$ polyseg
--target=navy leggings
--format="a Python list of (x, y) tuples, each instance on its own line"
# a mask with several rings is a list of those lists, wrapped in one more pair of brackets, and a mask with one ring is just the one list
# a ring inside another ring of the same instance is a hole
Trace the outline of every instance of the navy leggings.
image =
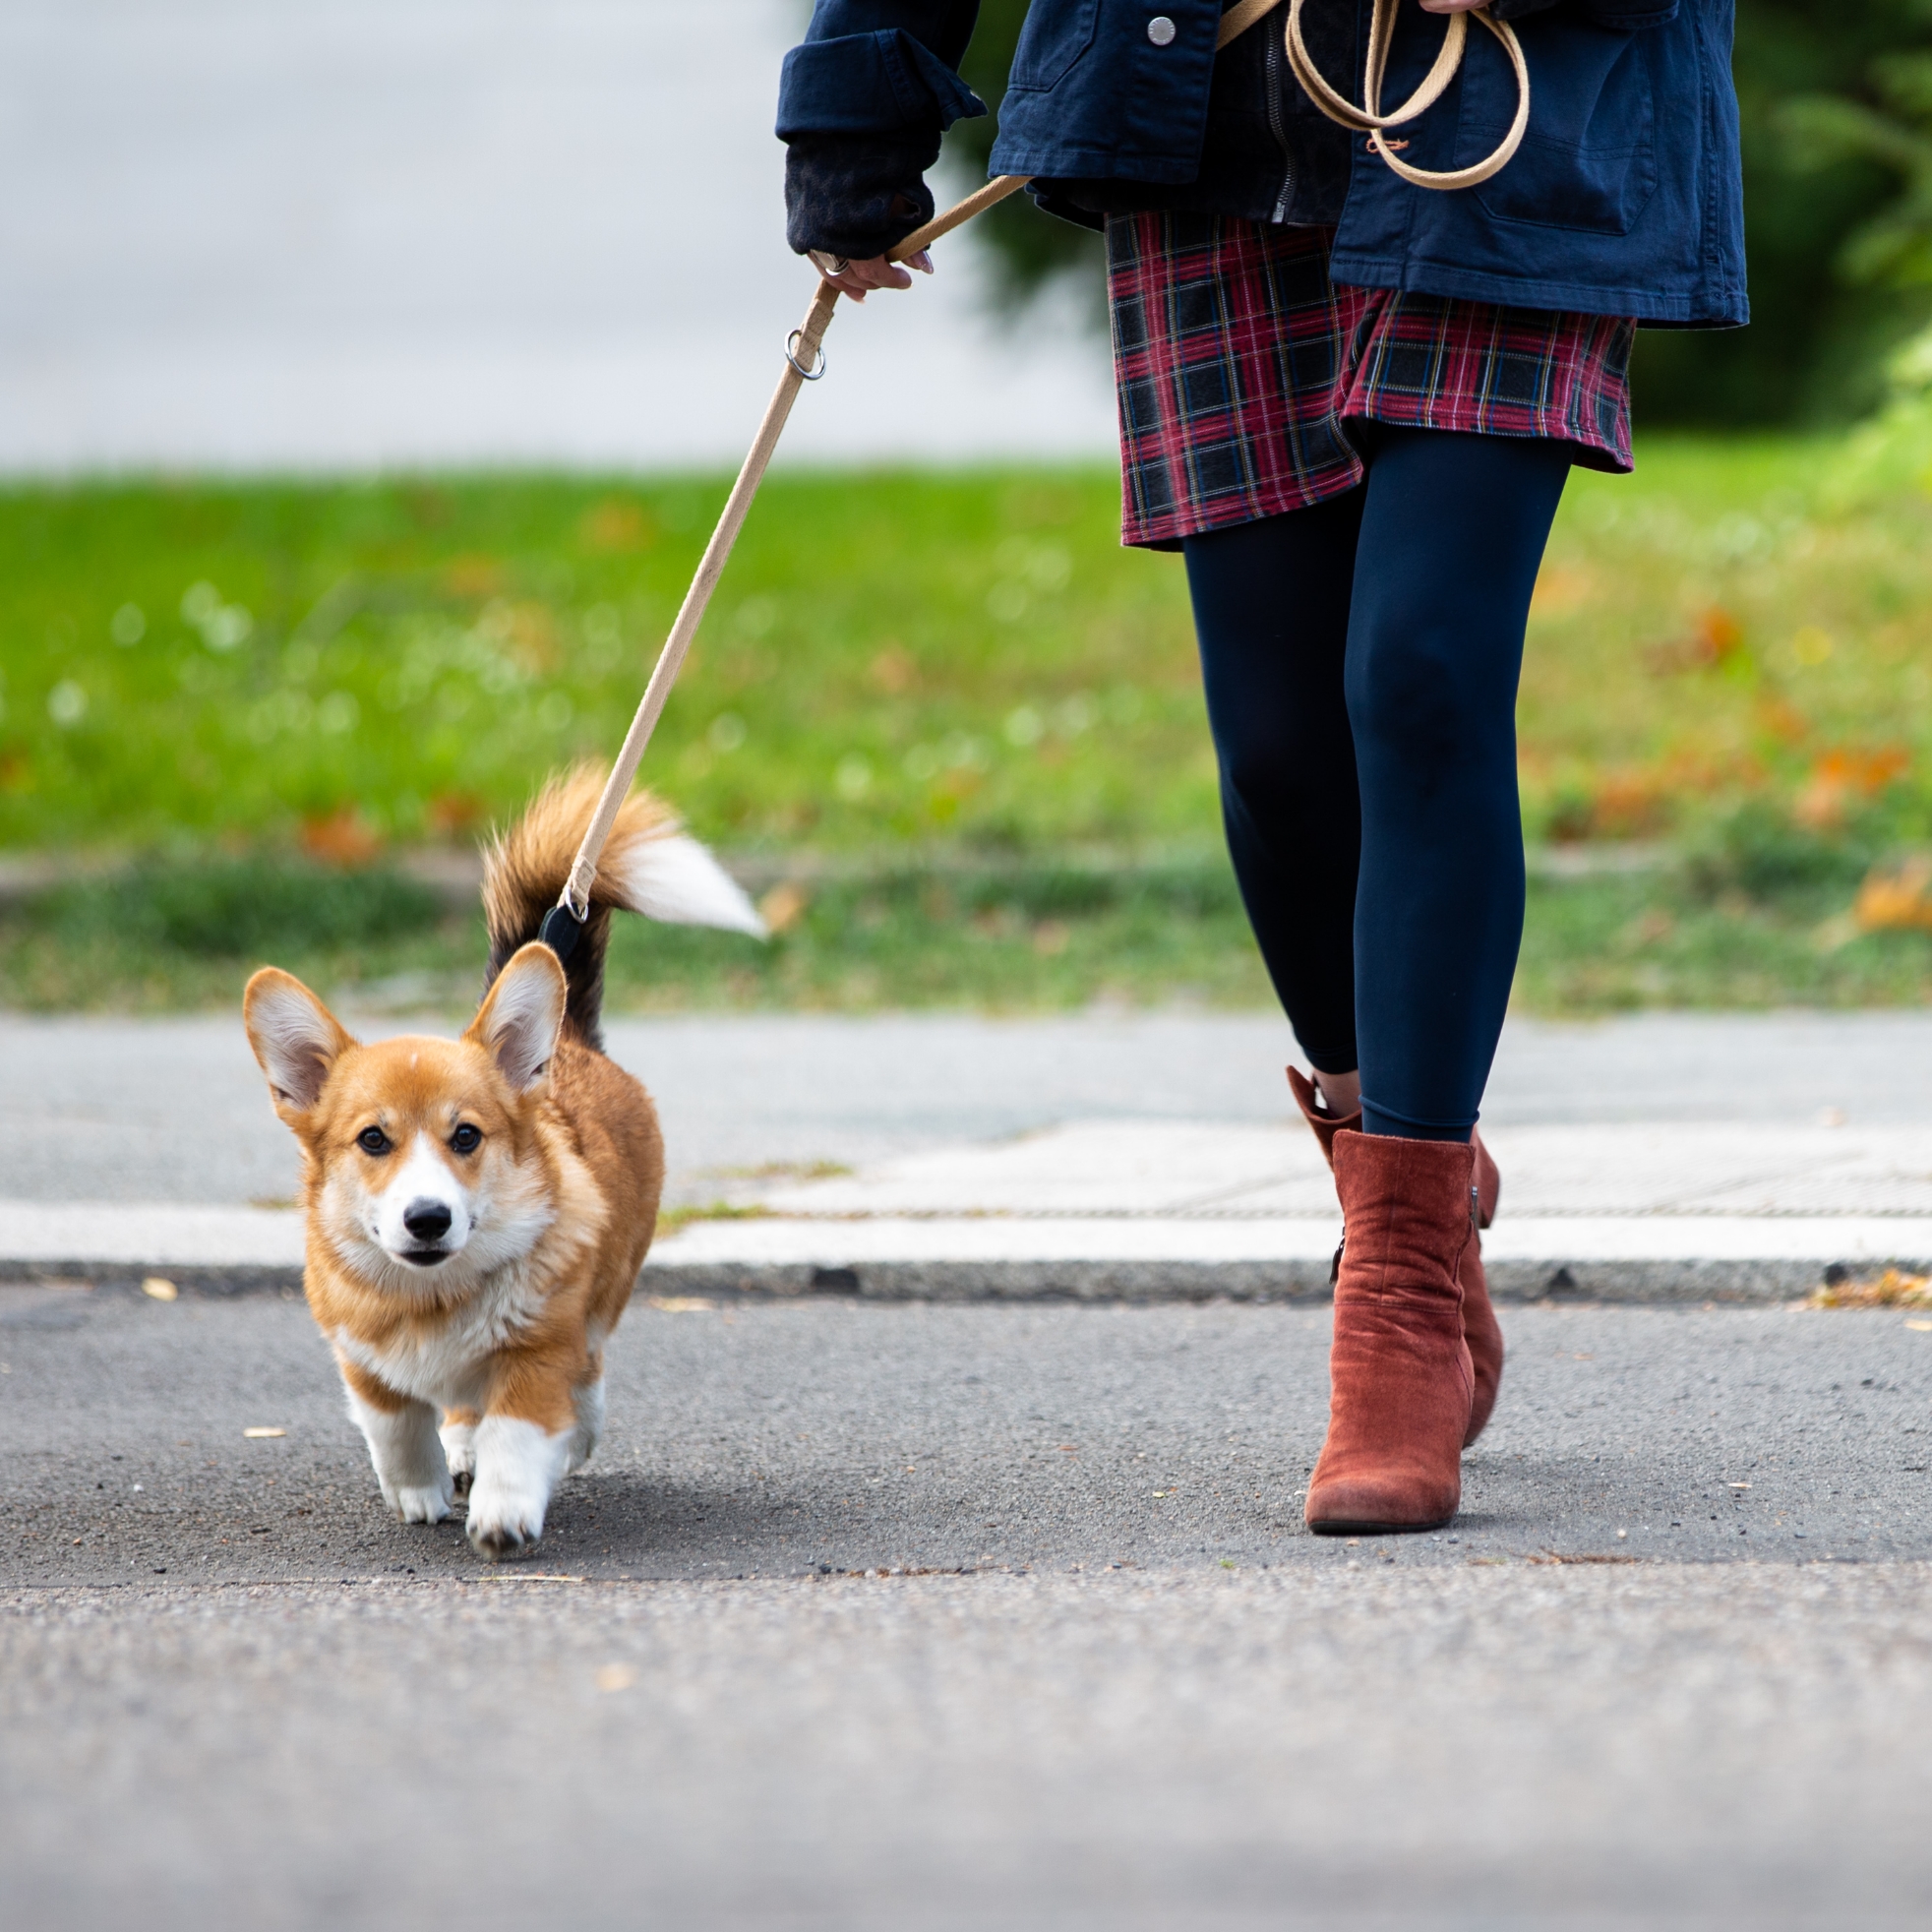
[(1571, 457), (1557, 442), (1363, 425), (1367, 478), (1356, 491), (1305, 509), (1187, 539), (1184, 548), (1234, 869), (1264, 959), (1304, 1054), (1323, 1072), (1360, 1070), (1366, 1132), (1466, 1140), (1474, 1125), (1505, 1013), (1523, 927), (1524, 874), (1513, 717), (1529, 600)]

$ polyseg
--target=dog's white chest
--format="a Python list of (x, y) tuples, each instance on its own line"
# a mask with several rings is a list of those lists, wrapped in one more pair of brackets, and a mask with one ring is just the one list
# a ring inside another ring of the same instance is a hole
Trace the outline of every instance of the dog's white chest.
[(371, 1345), (339, 1330), (333, 1340), (341, 1354), (398, 1392), (447, 1409), (478, 1406), (483, 1368), (489, 1358), (516, 1338), (538, 1311), (542, 1298), (527, 1270), (519, 1266), (505, 1270), (485, 1283), (481, 1293), (438, 1319), (421, 1324), (385, 1346)]

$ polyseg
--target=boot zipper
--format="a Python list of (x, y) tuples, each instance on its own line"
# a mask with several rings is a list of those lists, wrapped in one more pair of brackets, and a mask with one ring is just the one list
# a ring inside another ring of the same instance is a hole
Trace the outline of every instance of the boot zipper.
[(1283, 157), (1284, 171), (1271, 219), (1277, 224), (1287, 220), (1297, 184), (1293, 151), (1288, 139), (1283, 104), (1283, 72), (1285, 56), (1282, 34), (1271, 23), (1266, 30), (1266, 76), (1268, 124)]
[[(1339, 1241), (1332, 1257), (1329, 1284), (1332, 1289), (1339, 1284), (1339, 1271), (1346, 1243), (1346, 1228), (1341, 1241)], [(1478, 1187), (1473, 1184), (1470, 1190), (1469, 1226), (1473, 1235), (1477, 1232), (1479, 1225), (1479, 1193)]]

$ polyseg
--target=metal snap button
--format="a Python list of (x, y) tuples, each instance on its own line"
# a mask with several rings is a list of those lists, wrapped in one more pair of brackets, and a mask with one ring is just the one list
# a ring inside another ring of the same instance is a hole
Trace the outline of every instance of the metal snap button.
[(1173, 19), (1161, 14), (1149, 20), (1147, 27), (1147, 36), (1155, 46), (1166, 47), (1176, 38), (1177, 29)]

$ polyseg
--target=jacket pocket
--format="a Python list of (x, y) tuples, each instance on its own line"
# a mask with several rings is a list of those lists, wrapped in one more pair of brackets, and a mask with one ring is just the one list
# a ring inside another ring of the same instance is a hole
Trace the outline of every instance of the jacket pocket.
[[(1486, 212), (1498, 219), (1584, 232), (1624, 235), (1633, 226), (1658, 187), (1654, 72), (1656, 36), (1541, 15), (1518, 26), (1532, 83), (1530, 119), (1521, 148), (1500, 172), (1472, 191)], [(1486, 33), (1473, 32), (1463, 72), (1455, 166), (1470, 165), (1491, 151), (1507, 131), (1516, 106), (1515, 75), (1504, 49)]]
[(1026, 15), (1009, 75), (1009, 90), (1042, 91), (1056, 87), (1093, 42), (1097, 31), (1100, 0), (1034, 0)]

